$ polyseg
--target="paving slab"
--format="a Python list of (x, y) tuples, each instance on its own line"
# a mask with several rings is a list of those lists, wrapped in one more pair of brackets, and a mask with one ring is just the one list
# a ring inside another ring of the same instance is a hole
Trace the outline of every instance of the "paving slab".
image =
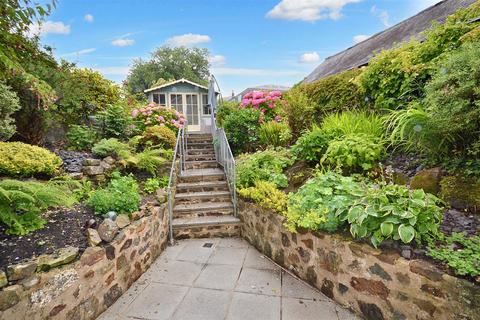
[(286, 272), (265, 257), (243, 239), (234, 238), (195, 239), (180, 241), (177, 245), (168, 247), (164, 252), (127, 292), (97, 319), (104, 320), (162, 320), (166, 319), (183, 320), (213, 320), (217, 319), (242, 320), (298, 320), (354, 320), (359, 319), (348, 310), (343, 308), (309, 285)]

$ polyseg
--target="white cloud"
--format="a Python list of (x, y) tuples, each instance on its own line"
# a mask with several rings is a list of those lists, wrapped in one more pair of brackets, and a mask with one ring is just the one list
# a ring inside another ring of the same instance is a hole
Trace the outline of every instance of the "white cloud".
[(222, 55), (210, 55), (208, 59), (211, 65), (216, 66), (224, 65), (226, 62), (226, 57)]
[(211, 70), (213, 74), (217, 75), (240, 76), (258, 76), (256, 77), (265, 76), (272, 76), (277, 77), (284, 76), (288, 77), (289, 76), (305, 76), (304, 72), (293, 70), (278, 70), (258, 69), (244, 68), (222, 67), (215, 67)]
[(103, 67), (95, 68), (95, 70), (103, 74), (103, 75), (118, 76), (124, 76), (128, 75), (130, 67), (121, 67), (113, 66), (111, 67)]
[(371, 9), (371, 13), (375, 16), (379, 18), (382, 23), (387, 27), (391, 26), (389, 12), (386, 10), (379, 9), (374, 5)]
[(299, 58), (299, 62), (302, 63), (315, 63), (319, 61), (320, 59), (320, 57), (318, 53), (316, 52), (309, 52), (302, 54)]
[(269, 18), (291, 20), (313, 21), (330, 18), (331, 19), (336, 20), (340, 18), (343, 7), (351, 3), (357, 3), (363, 0), (283, 0), (265, 15)]
[(91, 23), (95, 20), (94, 19), (93, 15), (89, 14), (87, 14), (84, 16), (84, 20), (87, 22)]
[(112, 41), (111, 44), (114, 46), (122, 47), (126, 46), (130, 46), (134, 44), (135, 42), (135, 40), (133, 39), (124, 38), (120, 38)]
[(357, 35), (353, 37), (354, 44), (355, 42), (356, 44), (362, 42), (366, 40), (371, 37), (368, 35)]
[(44, 21), (46, 22), (39, 23), (35, 23), (31, 25), (26, 35), (30, 37), (38, 35), (39, 36), (43, 36), (49, 34), (69, 34), (71, 30), (70, 25), (66, 25), (62, 22), (48, 21)]
[(68, 53), (60, 55), (62, 57), (72, 56), (76, 56), (88, 54), (93, 52), (96, 51), (96, 48), (86, 48), (88, 49), (84, 49), (77, 51)]
[(189, 34), (180, 35), (172, 37), (168, 39), (167, 38), (166, 44), (173, 47), (186, 46), (193, 46), (202, 43), (207, 43), (211, 41), (211, 39), (208, 35), (204, 35), (188, 33)]
[(413, 10), (415, 10), (417, 12), (423, 10), (440, 2), (442, 2), (439, 0), (413, 0), (412, 2)]

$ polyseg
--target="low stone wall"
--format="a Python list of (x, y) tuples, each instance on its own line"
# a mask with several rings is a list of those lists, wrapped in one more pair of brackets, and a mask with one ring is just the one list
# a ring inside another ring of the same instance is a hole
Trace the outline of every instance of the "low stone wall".
[(324, 294), (368, 319), (390, 319), (401, 320), (405, 319), (468, 320), (480, 319), (480, 287), (469, 282), (443, 273), (430, 263), (420, 260), (407, 260), (401, 257), (395, 252), (383, 252), (372, 247), (337, 235), (307, 232), (291, 233), (283, 227), (286, 218), (240, 200), (239, 205), (239, 215), (243, 222), (242, 233), (245, 238), (260, 251), (314, 286), (321, 290)]
[[(105, 242), (99, 245), (92, 244), (77, 258), (79, 252), (78, 248), (65, 248), (55, 255), (45, 256), (7, 270), (8, 281), (8, 285), (0, 290), (0, 319), (5, 320), (64, 319), (73, 319), (77, 320), (94, 319), (111, 305), (144, 273), (160, 254), (167, 244), (168, 230), (168, 216), (166, 210), (166, 204), (159, 206), (146, 206), (133, 215), (134, 221), (122, 222), (123, 226), (111, 241)], [(5, 278), (2, 287), (7, 283)]]

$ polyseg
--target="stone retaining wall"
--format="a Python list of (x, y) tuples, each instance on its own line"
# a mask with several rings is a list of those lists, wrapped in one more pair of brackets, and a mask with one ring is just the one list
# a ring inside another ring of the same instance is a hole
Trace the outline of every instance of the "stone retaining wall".
[(422, 260), (407, 260), (401, 257), (395, 252), (383, 252), (372, 247), (337, 235), (307, 232), (291, 233), (282, 226), (286, 218), (239, 199), (239, 217), (243, 220), (242, 234), (250, 243), (263, 253), (322, 291), (326, 295), (342, 305), (350, 308), (367, 319), (388, 319), (403, 320), (407, 319), (466, 320), (480, 319), (480, 287), (469, 282), (446, 274), (439, 270), (432, 264)]
[(111, 241), (88, 247), (77, 260), (79, 248), (65, 248), (56, 255), (44, 256), (36, 260), (25, 263), (21, 266), (15, 266), (8, 275), (9, 285), (0, 290), (0, 319), (5, 320), (64, 319), (73, 319), (77, 320), (94, 319), (111, 305), (145, 272), (166, 246), (168, 234), (168, 216), (165, 204), (160, 206), (147, 206), (133, 215), (134, 221), (125, 223), (122, 228)]

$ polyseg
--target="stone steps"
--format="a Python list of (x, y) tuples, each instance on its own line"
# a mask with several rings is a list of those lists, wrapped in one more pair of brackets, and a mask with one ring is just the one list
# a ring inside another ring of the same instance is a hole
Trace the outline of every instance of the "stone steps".
[(187, 150), (194, 149), (214, 149), (212, 143), (197, 143), (187, 142)]
[(174, 217), (184, 216), (188, 215), (195, 216), (210, 216), (227, 215), (233, 213), (233, 204), (229, 201), (225, 201), (223, 202), (210, 202), (194, 203), (178, 204), (176, 203), (173, 209)]
[(229, 237), (240, 236), (241, 222), (238, 218), (231, 216), (205, 216), (199, 217), (178, 218), (173, 220), (173, 224), (172, 226), (175, 239), (200, 238), (223, 237)]
[(186, 155), (186, 161), (207, 161), (216, 160), (216, 157), (214, 153), (210, 153), (208, 154), (202, 154), (190, 155)]
[(216, 160), (201, 160), (197, 161), (185, 161), (185, 165), (187, 170), (192, 169), (200, 169), (217, 168), (218, 166), (218, 164)]
[(187, 152), (187, 157), (191, 155), (209, 155), (215, 157), (215, 153), (213, 147), (208, 149), (207, 148), (201, 149), (188, 149)]
[(213, 169), (196, 169), (188, 170), (183, 173), (179, 175), (179, 183), (192, 183), (196, 182), (215, 181), (225, 181), (225, 176), (223, 170), (218, 168)]
[(181, 183), (177, 184), (177, 192), (196, 192), (217, 191), (229, 191), (229, 189), (228, 185), (226, 181), (207, 181), (207, 182), (185, 183)]
[(202, 192), (194, 191), (196, 192), (180, 193), (175, 194), (175, 204), (188, 204), (209, 203), (215, 203), (228, 202), (231, 196), (230, 192), (226, 191), (212, 191)]

